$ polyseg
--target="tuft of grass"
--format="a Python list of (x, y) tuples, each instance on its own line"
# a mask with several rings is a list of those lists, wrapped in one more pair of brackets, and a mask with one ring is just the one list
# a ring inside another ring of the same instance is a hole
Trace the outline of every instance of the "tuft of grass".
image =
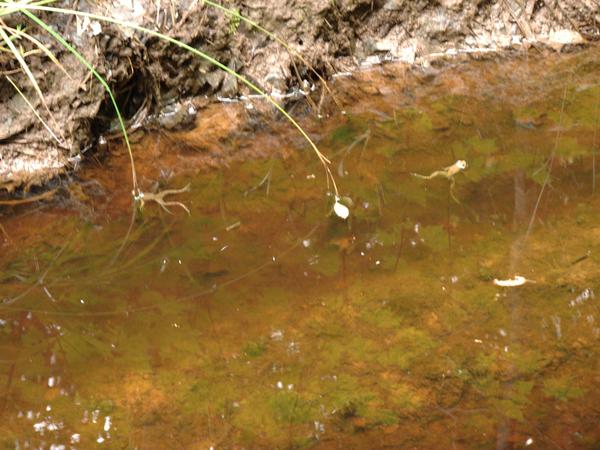
[(236, 30), (241, 20), (261, 32), (281, 45), (293, 56), (297, 58), (315, 75), (341, 111), (344, 113), (343, 108), (325, 80), (304, 57), (301, 53), (292, 48), (289, 44), (274, 33), (266, 29), (259, 24), (244, 16), (236, 9), (228, 8), (213, 1), (209, 0), (202, 0), (203, 4), (220, 10), (231, 17), (237, 23)]
[[(204, 59), (237, 79), (271, 103), (300, 133), (309, 144), (325, 169), (327, 182), (332, 184), (335, 196), (339, 199), (339, 193), (335, 179), (329, 167), (330, 161), (318, 148), (314, 142), (294, 118), (276, 101), (272, 97), (246, 78), (209, 55), (178, 40), (157, 31), (149, 29), (134, 23), (106, 16), (64, 8), (47, 6), (56, 0), (42, 0), (37, 2), (24, 2), (0, 1), (0, 22), (6, 16), (17, 13), (21, 13), (51, 36), (78, 59), (94, 76), (102, 85), (110, 97), (118, 119), (130, 159), (133, 190), (132, 193), (135, 201), (140, 203), (146, 194), (139, 189), (135, 168), (135, 164), (125, 124), (113, 93), (107, 82), (94, 68), (91, 63), (68, 42), (64, 37), (45, 22), (34, 14), (33, 10), (87, 18), (128, 28), (160, 39), (175, 45), (195, 55)], [(44, 99), (38, 84), (22, 56), (13, 44), (4, 27), (0, 27), (0, 35), (19, 63), (37, 92)], [(241, 16), (238, 11), (230, 10), (215, 3), (204, 0), (206, 4), (219, 8), (236, 18), (245, 21), (276, 40), (286, 47), (290, 51), (294, 52), (286, 43), (254, 22)]]

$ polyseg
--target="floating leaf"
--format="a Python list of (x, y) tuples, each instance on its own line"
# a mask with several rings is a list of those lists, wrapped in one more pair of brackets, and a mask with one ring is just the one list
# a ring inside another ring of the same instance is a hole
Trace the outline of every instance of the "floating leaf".
[(348, 218), (350, 214), (350, 211), (348, 207), (344, 205), (338, 200), (336, 200), (333, 207), (335, 214), (339, 217), (344, 220)]

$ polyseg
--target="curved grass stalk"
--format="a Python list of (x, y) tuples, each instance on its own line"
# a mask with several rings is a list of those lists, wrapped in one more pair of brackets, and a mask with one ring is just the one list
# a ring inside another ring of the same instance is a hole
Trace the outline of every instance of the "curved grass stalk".
[(134, 198), (138, 197), (140, 193), (138, 185), (133, 154), (123, 118), (113, 93), (110, 87), (106, 81), (96, 70), (86, 58), (82, 55), (72, 46), (57, 32), (27, 9), (20, 11), (48, 33), (77, 58), (96, 78), (101, 84), (109, 95), (114, 108), (121, 128), (128, 152), (130, 160), (133, 191)]
[(5, 23), (0, 19), (0, 38), (3, 40), (10, 51), (19, 64), (21, 68), (28, 78), (41, 101), (47, 111), (50, 112), (41, 89), (23, 56), (20, 50), (16, 48), (12, 40), (8, 35), (5, 30), (7, 27)]
[(61, 63), (58, 60), (51, 50), (38, 40), (33, 37), (24, 31), (25, 30), (16, 29), (9, 27), (5, 27), (5, 30), (9, 32), (14, 38), (24, 38), (30, 41), (54, 63), (68, 78), (72, 80), (71, 76)]
[[(204, 59), (237, 79), (271, 103), (300, 133), (310, 145), (325, 169), (328, 182), (331, 181), (336, 198), (340, 197), (335, 179), (329, 167), (330, 161), (319, 149), (303, 128), (299, 124), (282, 106), (269, 95), (243, 76), (223, 64), (209, 55), (178, 40), (157, 31), (149, 29), (133, 23), (101, 15), (55, 7), (43, 6), (42, 3), (49, 3), (53, 0), (43, 0), (42, 2), (30, 4), (19, 4), (0, 2), (0, 17), (17, 11), (23, 13), (49, 33), (78, 58), (100, 81), (107, 91), (111, 88), (93, 68), (60, 34), (53, 30), (44, 22), (32, 13), (31, 10), (51, 12), (68, 15), (73, 15), (110, 23), (129, 28), (153, 36), (177, 46), (191, 53)], [(132, 176), (134, 180), (134, 190), (138, 189), (133, 164), (133, 156), (129, 144), (123, 120), (119, 111), (118, 115), (119, 123), (125, 138), (132, 165)], [(115, 109), (119, 109), (111, 92), (111, 99)], [(139, 199), (139, 190), (134, 195)]]
[(49, 126), (43, 119), (39, 114), (36, 109), (27, 98), (25, 95), (8, 75), (4, 76), (26, 103), (36, 117), (42, 124), (46, 129), (52, 137), (60, 146), (61, 142), (60, 140), (56, 135)]
[(309, 68), (309, 69), (319, 80), (330, 95), (340, 110), (344, 111), (341, 105), (325, 80), (302, 55), (301, 53), (291, 47), (289, 44), (274, 33), (266, 29), (259, 24), (248, 18), (240, 14), (238, 10), (231, 9), (210, 0), (202, 0), (202, 3), (222, 11), (231, 16), (243, 21), (266, 35), (280, 44), (291, 54), (296, 57)]
[[(0, 35), (8, 48), (0, 48), (0, 50), (10, 53), (18, 61), (22, 71), (26, 74), (31, 83), (48, 115), (49, 120), (58, 131), (55, 133), (42, 118), (24, 95), (11, 80), (8, 81), (16, 88), (18, 93), (22, 96), (28, 105), (33, 111), (36, 116), (50, 133), (54, 137), (60, 145), (61, 141), (56, 135), (63, 137), (57, 124), (47, 104), (44, 96), (35, 77), (29, 68), (25, 58), (40, 51), (44, 52), (70, 79), (70, 76), (64, 68), (48, 48), (44, 46), (41, 42), (29, 35), (19, 28), (15, 29), (8, 26), (0, 19)], [(17, 49), (13, 41), (18, 39), (24, 37), (34, 44), (39, 49), (24, 52), (22, 48)], [(12, 35), (8, 37), (7, 31)]]

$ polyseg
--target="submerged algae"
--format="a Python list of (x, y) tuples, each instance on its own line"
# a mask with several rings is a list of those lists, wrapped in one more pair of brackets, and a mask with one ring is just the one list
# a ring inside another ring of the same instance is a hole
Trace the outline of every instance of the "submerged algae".
[[(6, 402), (0, 427), (5, 444), (53, 442), (67, 445), (76, 433), (83, 447), (95, 446), (100, 437), (111, 445), (165, 448), (179, 446), (309, 447), (383, 445), (437, 447), (524, 444), (531, 438), (545, 446), (592, 447), (600, 442), (596, 420), (596, 392), (600, 331), (597, 324), (599, 201), (593, 192), (595, 126), (591, 118), (557, 122), (564, 88), (548, 93), (547, 116), (532, 129), (515, 125), (515, 105), (497, 100), (476, 102), (431, 92), (403, 111), (403, 105), (381, 105), (382, 115), (350, 110), (347, 118), (320, 124), (329, 153), (343, 152), (370, 127), (368, 146), (358, 145), (345, 157), (343, 187), (356, 206), (348, 223), (328, 215), (331, 204), (324, 199), (318, 166), (303, 154), (287, 160), (248, 162), (192, 177), (189, 205), (192, 215), (167, 216), (151, 208), (137, 222), (118, 259), (114, 257), (130, 224), (127, 215), (91, 224), (60, 212), (40, 213), (39, 222), (52, 217), (54, 224), (21, 251), (9, 251), (0, 263), (2, 294), (17, 301), (0, 304), (0, 334), (5, 355), (0, 380)], [(470, 164), (455, 186), (461, 204), (450, 201), (448, 182), (420, 183), (409, 174), (447, 166), (460, 158)], [(562, 118), (595, 107), (588, 97), (571, 88)], [(494, 286), (493, 278), (506, 279), (517, 274), (537, 282), (512, 288)], [(269, 174), (269, 187), (253, 189)], [(113, 425), (108, 434), (102, 427), (108, 416)], [(13, 239), (20, 239), (15, 227), (6, 227)], [(550, 182), (541, 198), (540, 184)], [(415, 124), (404, 117), (422, 117)]]

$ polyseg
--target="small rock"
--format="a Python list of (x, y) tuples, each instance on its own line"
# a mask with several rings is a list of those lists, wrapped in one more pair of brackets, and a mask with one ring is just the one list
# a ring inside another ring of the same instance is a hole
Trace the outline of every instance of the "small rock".
[(565, 29), (550, 32), (547, 40), (551, 43), (565, 45), (571, 45), (582, 44), (586, 42), (584, 38), (576, 31)]
[(440, 4), (445, 8), (456, 11), (460, 11), (462, 9), (463, 5), (463, 0), (440, 0)]
[(386, 10), (391, 10), (393, 11), (402, 10), (404, 5), (404, 0), (389, 0), (385, 3), (384, 8)]
[(386, 39), (378, 41), (374, 45), (374, 49), (375, 51), (384, 52), (391, 52), (396, 49), (397, 44), (391, 40), (387, 39)]
[(206, 80), (213, 90), (217, 90), (220, 87), (221, 83), (225, 76), (225, 74), (222, 70), (218, 69), (220, 70), (215, 70), (205, 75), (206, 79)]
[(397, 56), (401, 61), (410, 64), (414, 64), (416, 57), (416, 44), (413, 42), (408, 42), (407, 44), (398, 50)]
[(238, 90), (238, 83), (237, 78), (232, 75), (228, 74), (225, 77), (221, 87), (221, 96), (226, 97), (233, 97), (237, 94)]
[(539, 40), (552, 48), (557, 51), (560, 51), (564, 46), (569, 45), (576, 45), (585, 43), (587, 41), (576, 31), (565, 29), (551, 31), (547, 36), (542, 36)]

